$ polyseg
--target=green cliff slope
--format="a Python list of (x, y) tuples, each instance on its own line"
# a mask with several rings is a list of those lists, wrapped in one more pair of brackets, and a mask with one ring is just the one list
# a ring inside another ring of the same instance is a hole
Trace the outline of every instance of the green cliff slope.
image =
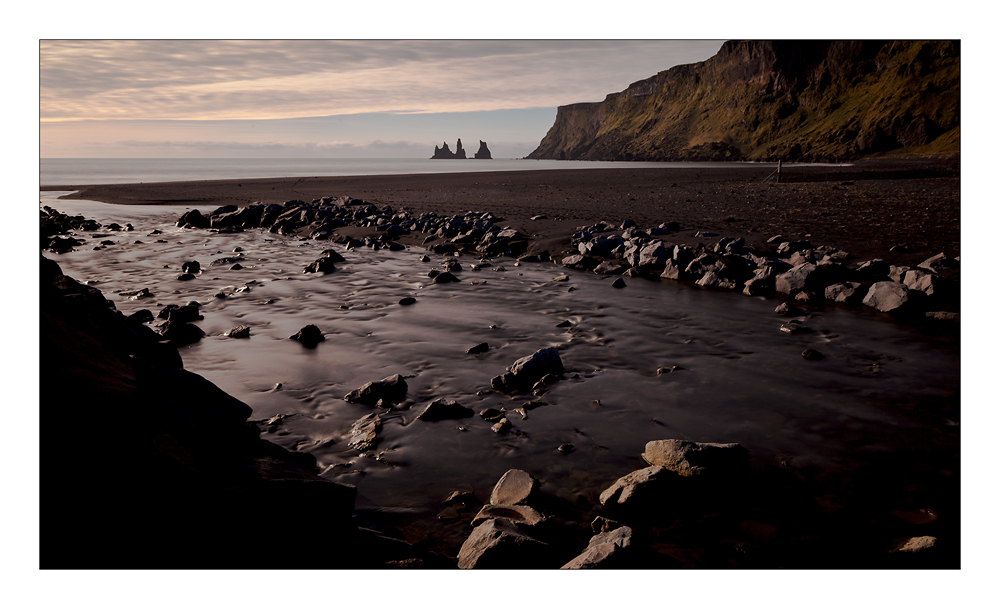
[(559, 107), (554, 125), (528, 158), (596, 160), (847, 160), (880, 153), (955, 154), (959, 152), (959, 98), (960, 58), (958, 41), (729, 41), (712, 58), (699, 63), (675, 67), (632, 85), (622, 92), (610, 94), (603, 102), (575, 104)]

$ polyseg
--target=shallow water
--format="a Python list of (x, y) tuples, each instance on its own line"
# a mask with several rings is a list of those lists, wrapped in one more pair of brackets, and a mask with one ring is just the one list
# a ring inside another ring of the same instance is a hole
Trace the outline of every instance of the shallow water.
[[(785, 320), (774, 313), (776, 301), (664, 282), (628, 278), (625, 290), (611, 288), (611, 279), (547, 264), (515, 265), (515, 260), (498, 258), (480, 272), (468, 270), (475, 259), (462, 257), (461, 283), (435, 285), (426, 277), (445, 257), (431, 254), (431, 263), (418, 262), (424, 251), (345, 251), (329, 242), (298, 240), (260, 231), (223, 235), (173, 226), (186, 207), (128, 207), (55, 199), (60, 193), (43, 193), (43, 204), (104, 222), (132, 222), (136, 231), (82, 237), (97, 244), (107, 238), (117, 243), (97, 251), (86, 245), (64, 255), (47, 254), (69, 275), (98, 287), (124, 314), (197, 300), (206, 319), (197, 323), (209, 336), (180, 350), (185, 366), (253, 407), (253, 419), (293, 414), (265, 437), (284, 446), (314, 454), (325, 477), (358, 486), (358, 506), (406, 513), (444, 531), (442, 545), (455, 551), (468, 531), (452, 524), (442, 501), (453, 490), (470, 490), (484, 503), (497, 479), (509, 468), (525, 469), (541, 481), (544, 490), (581, 506), (595, 506), (599, 492), (620, 476), (645, 466), (639, 455), (649, 440), (676, 438), (704, 442), (739, 442), (749, 449), (754, 464), (775, 464), (843, 479), (859, 476), (892, 477), (884, 483), (898, 486), (902, 510), (907, 488), (949, 485), (958, 475), (959, 346), (955, 338), (931, 335), (869, 312), (830, 306), (801, 319), (812, 333), (790, 335), (778, 330)], [(477, 412), (486, 407), (516, 409), (532, 396), (476, 395), (517, 359), (546, 346), (558, 346), (567, 374), (540, 398), (546, 405), (508, 416), (513, 432), (498, 436), (481, 417), (431, 423), (412, 420), (432, 398), (451, 398)], [(343, 401), (344, 395), (362, 384), (398, 373), (408, 377), (410, 409), (388, 414), (374, 454), (365, 457), (347, 446), (349, 427), (373, 408)], [(336, 247), (347, 260), (328, 276), (301, 273), (327, 247)], [(288, 338), (306, 324), (316, 324), (327, 336), (314, 350)], [(243, 271), (209, 264), (243, 247)], [(177, 281), (182, 262), (198, 260), (204, 272), (192, 281)], [(229, 339), (222, 334), (239, 324), (251, 326), (251, 339)], [(131, 300), (117, 292), (149, 288), (155, 298)], [(808, 361), (800, 355), (808, 347), (825, 354), (823, 361)], [(470, 356), (465, 350), (485, 341), (490, 351)], [(414, 306), (397, 305), (403, 295), (417, 298)], [(576, 447), (568, 455), (555, 450), (566, 442)], [(581, 507), (581, 517), (592, 517), (594, 507)], [(681, 367), (658, 377), (657, 368)], [(552, 281), (565, 273), (569, 282)]]

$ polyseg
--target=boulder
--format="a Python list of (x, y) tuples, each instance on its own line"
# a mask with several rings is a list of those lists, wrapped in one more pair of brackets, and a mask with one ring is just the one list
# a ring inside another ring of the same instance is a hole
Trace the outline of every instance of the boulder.
[(204, 331), (194, 324), (176, 320), (166, 322), (161, 329), (162, 338), (168, 341), (173, 346), (183, 346), (197, 342), (206, 335)]
[(436, 274), (433, 278), (433, 283), (438, 284), (442, 284), (456, 282), (461, 281), (450, 272), (446, 271)]
[(489, 345), (485, 342), (476, 345), (470, 348), (465, 352), (468, 354), (478, 354), (483, 353), (489, 350)]
[(347, 394), (343, 399), (348, 402), (365, 404), (371, 406), (376, 406), (380, 401), (388, 405), (400, 403), (404, 400), (408, 389), (405, 379), (398, 373), (380, 380), (370, 382)]
[(538, 481), (527, 472), (517, 469), (510, 469), (499, 480), (491, 493), (490, 500), (491, 505), (511, 506), (512, 505), (525, 504), (538, 487)]
[(667, 259), (664, 264), (664, 270), (660, 273), (660, 278), (678, 281), (686, 278), (682, 266), (676, 261), (672, 259)]
[(336, 261), (331, 257), (322, 257), (307, 266), (303, 271), (303, 273), (318, 273), (327, 274), (337, 270), (334, 263)]
[(657, 270), (663, 269), (666, 260), (671, 258), (672, 252), (665, 247), (662, 241), (655, 241), (642, 248), (639, 252), (638, 264), (636, 266)]
[(957, 282), (934, 273), (918, 268), (908, 270), (904, 273), (902, 282), (908, 289), (921, 292), (926, 296), (938, 301), (948, 301), (957, 299), (959, 292), (959, 287)]
[(610, 285), (613, 287), (618, 289), (627, 287), (627, 285), (623, 278), (619, 277), (614, 280), (614, 282)]
[(197, 274), (200, 273), (201, 269), (200, 263), (196, 261), (186, 261), (181, 265), (181, 269), (183, 273)]
[(772, 267), (766, 266), (757, 269), (752, 277), (744, 282), (744, 286), (743, 293), (749, 296), (755, 296), (771, 294), (775, 291), (775, 274)]
[(439, 398), (432, 401), (416, 418), (420, 420), (431, 422), (449, 419), (456, 419), (469, 417), (475, 415), (472, 409), (465, 407), (453, 400), (447, 399)]
[(674, 439), (667, 439), (648, 442), (641, 456), (648, 463), (655, 466), (662, 466), (684, 477), (740, 473), (746, 468), (749, 456), (748, 450), (738, 443), (703, 443)]
[(914, 293), (903, 285), (892, 281), (884, 281), (873, 284), (864, 298), (863, 304), (880, 311), (888, 313), (901, 312), (912, 306)]
[(232, 338), (250, 338), (250, 326), (241, 325), (231, 329), (225, 333), (225, 336)]
[(804, 263), (794, 267), (790, 270), (780, 274), (775, 277), (775, 291), (786, 294), (805, 289), (810, 283), (810, 276), (817, 271), (817, 265), (810, 263)]
[(614, 568), (620, 566), (631, 545), (633, 530), (627, 526), (622, 526), (607, 532), (603, 532), (592, 537), (586, 549), (579, 555), (561, 567), (563, 569)]
[(959, 260), (951, 258), (944, 253), (939, 253), (939, 254), (927, 259), (917, 266), (929, 269), (933, 271), (939, 271), (949, 269), (954, 269), (959, 267)]
[(713, 271), (709, 271), (696, 281), (696, 284), (701, 286), (718, 288), (723, 289), (734, 289), (738, 286), (736, 283), (719, 275)]
[(474, 529), (462, 546), (458, 554), (458, 567), (462, 569), (484, 568), (491, 569), (507, 568), (514, 569), (539, 568), (545, 566), (549, 553), (549, 546), (527, 535), (513, 523), (503, 517), (488, 520)]

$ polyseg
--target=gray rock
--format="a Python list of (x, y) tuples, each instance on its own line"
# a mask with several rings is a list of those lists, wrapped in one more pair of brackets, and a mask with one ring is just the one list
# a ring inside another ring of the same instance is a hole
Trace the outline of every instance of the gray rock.
[(408, 389), (407, 383), (400, 374), (396, 374), (377, 381), (372, 381), (349, 393), (344, 397), (345, 401), (373, 406), (382, 401), (386, 404), (396, 404), (404, 400)]
[(717, 274), (713, 271), (709, 271), (696, 281), (696, 284), (706, 287), (711, 287), (725, 289), (734, 289), (738, 286), (736, 283)]
[(746, 468), (749, 456), (748, 450), (738, 443), (703, 443), (674, 439), (667, 439), (648, 442), (641, 456), (648, 463), (655, 466), (662, 466), (684, 477), (740, 473)]
[(743, 293), (749, 296), (766, 295), (775, 292), (775, 280), (774, 282), (775, 273), (772, 267), (766, 266), (767, 267), (758, 268), (754, 273), (753, 277), (747, 280), (744, 284)]
[(886, 281), (873, 284), (864, 299), (862, 304), (887, 313), (903, 311), (912, 301), (913, 297), (911, 291), (903, 285), (892, 281)]
[(517, 469), (510, 469), (498, 481), (493, 490), (490, 497), (490, 504), (505, 506), (524, 504), (537, 489), (538, 481), (527, 472)]
[(607, 260), (600, 263), (594, 270), (595, 273), (600, 274), (608, 274), (619, 275), (629, 268), (628, 267), (616, 261)]
[(664, 264), (664, 270), (660, 273), (660, 278), (678, 281), (686, 277), (680, 264), (676, 261), (672, 259), (667, 259)]
[(791, 293), (795, 291), (805, 289), (810, 283), (810, 276), (817, 270), (817, 266), (812, 263), (804, 263), (794, 267), (790, 270), (780, 274), (775, 277), (775, 291), (782, 293)]
[(623, 506), (640, 503), (645, 499), (652, 496), (660, 495), (673, 488), (679, 479), (678, 474), (664, 467), (656, 465), (632, 472), (618, 479), (607, 489), (600, 494), (599, 499), (602, 505), (609, 504)]
[(902, 283), (909, 289), (917, 291), (936, 300), (946, 300), (958, 298), (959, 287), (956, 281), (941, 276), (935, 273), (926, 271), (918, 268), (909, 270), (905, 272)]
[(502, 518), (496, 518), (487, 521), (475, 528), (463, 544), (458, 554), (458, 567), (462, 569), (484, 568), (491, 569), (505, 568), (510, 569), (538, 568), (544, 566), (549, 553), (548, 545), (528, 536), (509, 520)]
[(592, 270), (598, 266), (599, 262), (598, 260), (590, 256), (577, 254), (568, 256), (562, 259), (561, 263), (564, 267), (585, 270)]
[(423, 421), (433, 422), (448, 419), (454, 419), (465, 418), (475, 415), (472, 409), (465, 407), (453, 400), (447, 399), (439, 398), (432, 401), (416, 418)]
[(657, 240), (643, 247), (639, 252), (638, 264), (636, 266), (654, 269), (663, 269), (666, 260), (672, 258), (672, 252), (665, 247), (662, 241)]
[(948, 257), (945, 253), (940, 253), (920, 263), (918, 266), (935, 271), (939, 271), (947, 269), (959, 268), (959, 260)]
[(862, 289), (862, 284), (857, 282), (847, 282), (832, 285), (825, 288), (824, 295), (826, 299), (831, 301), (849, 304), (859, 304), (866, 292)]
[(611, 531), (598, 534), (592, 537), (586, 549), (579, 555), (560, 568), (564, 569), (613, 568), (619, 566), (631, 545), (633, 530), (627, 526), (622, 526)]

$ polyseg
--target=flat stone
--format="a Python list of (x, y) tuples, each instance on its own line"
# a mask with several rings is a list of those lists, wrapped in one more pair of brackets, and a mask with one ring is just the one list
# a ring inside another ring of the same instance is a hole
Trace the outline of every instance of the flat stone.
[(525, 503), (538, 486), (538, 481), (527, 472), (517, 469), (510, 469), (499, 480), (491, 493), (490, 504), (495, 505), (515, 505)]
[(348, 446), (362, 452), (370, 450), (376, 445), (378, 431), (381, 431), (382, 423), (380, 416), (376, 413), (371, 413), (361, 418), (354, 423), (350, 431), (350, 438)]
[(937, 538), (930, 536), (922, 536), (918, 537), (912, 537), (892, 551), (894, 552), (915, 553), (924, 552), (930, 549), (935, 545)]
[(474, 518), (471, 524), (476, 526), (487, 520), (497, 518), (504, 518), (515, 524), (523, 526), (533, 526), (541, 523), (547, 520), (545, 516), (530, 506), (524, 505), (485, 505)]

